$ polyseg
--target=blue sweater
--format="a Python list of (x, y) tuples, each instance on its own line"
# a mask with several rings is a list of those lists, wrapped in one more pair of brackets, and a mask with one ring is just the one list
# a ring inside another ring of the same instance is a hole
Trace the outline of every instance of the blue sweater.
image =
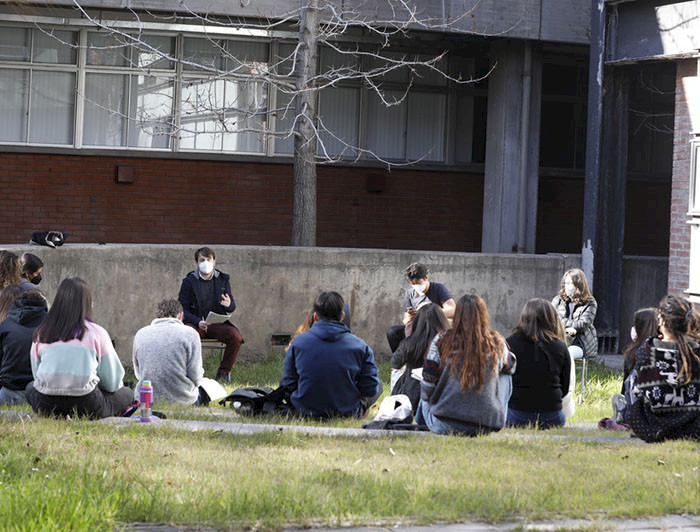
[(282, 384), (290, 395), (292, 404), (296, 410), (308, 416), (323, 417), (336, 415), (350, 416), (359, 414), (361, 397), (374, 397), (382, 388), (372, 350), (364, 341), (350, 333), (349, 329), (341, 323), (332, 321), (316, 321), (310, 330), (296, 337), (288, 349), (285, 357)]

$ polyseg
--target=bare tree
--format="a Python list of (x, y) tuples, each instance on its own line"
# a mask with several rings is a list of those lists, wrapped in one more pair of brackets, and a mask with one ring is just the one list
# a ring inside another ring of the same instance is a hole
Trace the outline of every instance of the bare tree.
[[(313, 246), (316, 242), (316, 165), (350, 159), (372, 158), (388, 166), (413, 164), (429, 154), (409, 160), (398, 161), (387, 159), (354, 139), (348, 139), (323, 122), (318, 113), (319, 93), (349, 82), (362, 83), (387, 107), (399, 106), (405, 101), (415, 81), (425, 76), (440, 76), (449, 82), (462, 84), (477, 81), (472, 72), (449, 72), (445, 65), (449, 47), (439, 44), (424, 53), (406, 52), (405, 44), (418, 32), (445, 32), (483, 34), (475, 28), (466, 31), (464, 23), (478, 4), (467, 5), (453, 18), (429, 16), (418, 9), (416, 0), (381, 0), (377, 2), (354, 2), (346, 0), (300, 0), (300, 7), (272, 21), (262, 17), (255, 20), (208, 15), (188, 8), (186, 0), (181, 1), (189, 27), (198, 27), (211, 52), (210, 56), (180, 55), (148, 39), (148, 21), (171, 20), (158, 13), (130, 10), (130, 24), (107, 21), (86, 8), (80, 0), (73, 0), (75, 8), (93, 27), (109, 35), (109, 42), (88, 44), (88, 51), (137, 51), (144, 60), (137, 65), (154, 85), (158, 85), (158, 75), (152, 73), (152, 65), (165, 61), (199, 73), (200, 77), (183, 84), (181, 102), (173, 101), (168, 113), (164, 104), (145, 106), (134, 116), (97, 101), (90, 102), (113, 116), (138, 121), (140, 129), (151, 135), (168, 135), (173, 138), (223, 132), (263, 135), (284, 141), (293, 138), (294, 188), (292, 246)], [(238, 29), (240, 35), (262, 35), (275, 40), (280, 34), (291, 35), (296, 26), (298, 31), (290, 46), (269, 64), (231, 51), (217, 36), (217, 28)], [(403, 69), (409, 70), (408, 83), (400, 93), (385, 91), (383, 79)], [(232, 98), (222, 96), (224, 85), (233, 81), (251, 89)], [(319, 67), (319, 48), (327, 49), (338, 60)], [(271, 87), (278, 96), (276, 105), (260, 105)], [(55, 38), (59, 38), (51, 29), (41, 29)], [(337, 149), (328, 149), (331, 141)]]

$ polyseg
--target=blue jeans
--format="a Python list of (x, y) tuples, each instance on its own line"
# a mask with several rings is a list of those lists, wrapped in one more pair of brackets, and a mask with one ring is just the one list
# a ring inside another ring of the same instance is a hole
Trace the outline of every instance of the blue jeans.
[(535, 425), (540, 429), (546, 429), (554, 427), (562, 426), (566, 423), (566, 418), (563, 410), (548, 412), (531, 412), (515, 410), (509, 408), (507, 412), (507, 424), (518, 427), (530, 425)]
[(12, 390), (5, 387), (1, 387), (0, 390), (0, 404), (7, 404), (14, 405), (24, 403), (26, 402), (25, 394), (24, 390)]
[[(458, 433), (473, 436), (490, 432), (493, 430), (479, 425), (454, 421), (447, 422), (438, 418), (431, 413), (429, 403), (421, 399), (416, 414), (416, 423), (420, 425), (427, 425), (431, 432), (442, 434), (449, 434)], [(508, 403), (512, 393), (512, 375), (500, 375), (498, 381), (498, 398), (504, 412), (506, 412)]]

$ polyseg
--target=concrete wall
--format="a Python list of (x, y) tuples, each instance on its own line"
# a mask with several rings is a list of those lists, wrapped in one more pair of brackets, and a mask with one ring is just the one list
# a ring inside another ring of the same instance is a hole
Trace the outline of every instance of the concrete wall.
[[(550, 298), (557, 292), (562, 272), (577, 265), (580, 259), (572, 255), (508, 255), (356, 249), (298, 248), (238, 246), (216, 246), (217, 266), (231, 275), (234, 294), (238, 307), (233, 319), (247, 340), (240, 355), (244, 358), (269, 354), (271, 334), (290, 334), (303, 319), (318, 291), (334, 289), (341, 292), (353, 310), (352, 331), (367, 341), (377, 354), (387, 354), (388, 348), (384, 333), (389, 326), (400, 323), (403, 297), (407, 284), (400, 271), (412, 261), (422, 261), (431, 269), (431, 279), (446, 284), (456, 298), (467, 293), (480, 294), (486, 301), (496, 328), (506, 335), (512, 329), (526, 300), (537, 296)], [(94, 309), (93, 318), (110, 332), (123, 361), (130, 363), (132, 338), (136, 331), (152, 319), (157, 302), (164, 297), (176, 297), (182, 278), (194, 268), (193, 251), (199, 246), (149, 245), (66, 245), (55, 250), (42, 247), (5, 247), (16, 252), (30, 251), (41, 257), (45, 264), (41, 288), (51, 301), (61, 279), (76, 275), (85, 279), (93, 288)], [(658, 290), (648, 279), (661, 276), (660, 261), (653, 262), (652, 273), (644, 259), (635, 260), (629, 274), (640, 280), (635, 287)], [(636, 288), (626, 295), (633, 298)]]

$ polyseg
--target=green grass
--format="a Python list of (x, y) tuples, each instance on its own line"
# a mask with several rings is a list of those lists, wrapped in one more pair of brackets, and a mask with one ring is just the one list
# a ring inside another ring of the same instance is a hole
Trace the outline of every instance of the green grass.
[[(475, 438), (441, 437), (332, 438), (283, 432), (244, 436), (200, 431), (192, 433), (135, 424), (120, 428), (90, 421), (34, 418), (28, 421), (0, 419), (0, 530), (36, 531), (53, 530), (87, 531), (112, 529), (128, 522), (162, 522), (208, 526), (223, 530), (257, 529), (275, 530), (285, 526), (327, 526), (437, 522), (527, 520), (570, 517), (603, 520), (609, 517), (626, 518), (688, 512), (696, 514), (700, 488), (697, 443), (683, 441), (652, 445), (631, 444), (627, 435), (612, 443), (487, 436)], [(620, 376), (597, 367), (592, 372), (585, 404), (578, 409), (577, 420), (592, 421), (609, 414), (609, 395), (618, 389)], [(276, 386), (281, 372), (281, 359), (235, 367), (230, 388), (252, 384)], [(361, 420), (336, 420), (334, 426), (360, 426)], [(538, 433), (506, 429), (505, 435)], [(560, 429), (549, 434), (570, 434), (572, 429)], [(382, 363), (382, 377), (388, 381), (387, 365)]]

